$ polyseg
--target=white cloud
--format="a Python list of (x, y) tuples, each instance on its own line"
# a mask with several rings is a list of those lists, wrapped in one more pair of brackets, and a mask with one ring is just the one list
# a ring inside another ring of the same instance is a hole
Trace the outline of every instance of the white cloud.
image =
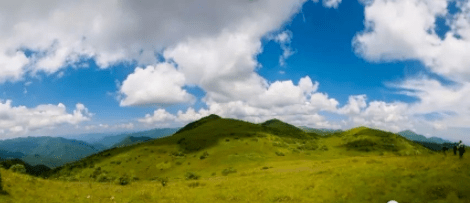
[(338, 8), (338, 7), (342, 0), (323, 0), (322, 3), (323, 1), (323, 5), (324, 7), (333, 8)]
[[(458, 13), (450, 24), (453, 29), (445, 34), (445, 39), (441, 39), (434, 31), (436, 17), (448, 15), (447, 4), (448, 0), (439, 0), (435, 1), (419, 0), (414, 1), (404, 0), (391, 1), (389, 0), (376, 0), (365, 7), (365, 18), (366, 30), (355, 37), (353, 43), (356, 52), (366, 59), (372, 61), (390, 61), (416, 59), (421, 61), (432, 71), (455, 81), (469, 81), (470, 69), (470, 48), (469, 33), (470, 21), (468, 20), (469, 10), (466, 5), (461, 7), (462, 12)], [(455, 38), (455, 34), (462, 38)]]
[[(400, 93), (417, 98), (420, 102), (413, 103), (408, 111), (412, 114), (419, 114), (421, 115), (431, 113), (439, 113), (445, 117), (437, 122), (442, 122), (442, 126), (457, 127), (470, 127), (470, 83), (460, 84), (448, 86), (445, 86), (438, 82), (438, 81), (426, 78), (414, 78), (401, 82), (403, 83), (392, 85), (405, 90)], [(437, 123), (436, 126), (440, 125)]]
[(291, 48), (290, 45), (292, 37), (292, 33), (288, 30), (286, 30), (282, 32), (273, 37), (271, 37), (275, 42), (279, 43), (281, 48), (283, 52), (281, 56), (279, 58), (279, 65), (281, 66), (285, 66), (285, 60), (295, 53)]
[(192, 101), (195, 98), (182, 88), (185, 83), (185, 76), (176, 70), (172, 64), (168, 63), (161, 63), (154, 66), (148, 66), (144, 69), (139, 67), (135, 69), (134, 73), (130, 74), (123, 82), (122, 86), (120, 88), (120, 94), (124, 95), (124, 97), (119, 104), (122, 106), (155, 104), (166, 104), (183, 103)]
[(352, 114), (350, 115), (358, 114), (362, 111), (361, 110), (367, 106), (366, 99), (366, 95), (352, 95), (354, 96), (349, 96), (349, 99), (347, 104), (338, 110), (340, 114)]
[(164, 109), (158, 109), (154, 111), (153, 115), (147, 114), (146, 114), (144, 118), (140, 119), (138, 119), (139, 122), (147, 124), (160, 123), (165, 123), (175, 121), (176, 118), (177, 117), (169, 113)]
[(311, 95), (310, 102), (311, 106), (318, 110), (323, 110), (327, 111), (334, 112), (337, 110), (337, 106), (339, 105), (339, 102), (336, 100), (332, 98), (328, 98), (328, 95), (325, 93), (320, 93), (318, 92)]
[[(182, 1), (134, 1), (130, 0), (120, 1), (110, 0), (96, 1), (88, 0), (75, 2), (50, 0), (38, 2), (30, 0), (18, 2), (1, 1), (0, 6), (0, 65), (0, 78), (2, 82), (8, 80), (15, 81), (19, 80), (28, 72), (34, 74), (39, 71), (50, 74), (58, 71), (66, 65), (76, 62), (82, 57), (93, 57), (99, 66), (104, 68), (118, 62), (136, 60), (143, 65), (155, 64), (157, 61), (154, 53), (167, 47), (172, 46), (190, 38), (196, 39), (213, 38), (224, 32), (231, 33), (242, 33), (241, 37), (246, 34), (250, 38), (255, 39), (269, 31), (279, 28), (288, 18), (299, 10), (304, 0), (282, 1), (223, 1), (213, 0), (198, 2), (188, 0)], [(34, 54), (29, 61), (23, 53), (24, 49), (34, 50)], [(31, 66), (26, 66), (31, 61)]]
[(253, 122), (262, 122), (269, 119), (276, 118), (295, 124), (323, 127), (339, 127), (327, 121), (323, 117), (317, 113), (321, 111), (335, 111), (338, 103), (335, 99), (329, 98), (327, 94), (316, 92), (318, 86), (318, 82), (313, 83), (308, 76), (300, 79), (298, 85), (294, 85), (291, 81), (277, 81), (271, 84), (265, 89), (263, 93), (255, 97), (244, 100), (237, 100), (225, 102), (210, 100), (206, 101), (207, 109), (201, 109), (197, 112), (192, 108), (188, 108), (186, 112), (178, 111), (176, 115), (170, 114), (164, 109), (157, 109), (153, 115), (148, 114), (143, 118), (139, 119), (140, 123), (155, 124), (163, 126), (178, 125), (182, 125), (208, 115), (215, 114), (225, 117), (247, 120)]
[(70, 124), (74, 125), (84, 121), (90, 120), (92, 115), (84, 105), (80, 103), (76, 104), (76, 109), (71, 113), (66, 113), (66, 108), (61, 102), (57, 105), (45, 104), (47, 105), (39, 105), (34, 108), (28, 108), (24, 106), (11, 106), (12, 100), (8, 100), (4, 102), (0, 102), (0, 129), (4, 132), (2, 136), (6, 136), (19, 135), (45, 128), (53, 128), (65, 124)]
[[(433, 132), (429, 129), (435, 129), (448, 134), (447, 130), (461, 133), (461, 136), (466, 136), (463, 131), (456, 129), (470, 128), (470, 9), (470, 1), (453, 1), (460, 11), (454, 14), (448, 13), (447, 5), (451, 1), (443, 0), (434, 1), (420, 0), (411, 1), (405, 0), (374, 0), (366, 2), (365, 13), (365, 21), (366, 29), (362, 32), (357, 34), (353, 40), (353, 45), (357, 53), (369, 61), (384, 62), (403, 60), (418, 60), (424, 64), (426, 68), (444, 78), (451, 81), (452, 85), (441, 84), (438, 80), (425, 77), (406, 78), (405, 80), (388, 85), (400, 89), (399, 93), (416, 98), (418, 101), (407, 105), (399, 102), (381, 105), (377, 104), (378, 109), (382, 109), (385, 118), (391, 118), (394, 123), (389, 126), (396, 126), (400, 128), (417, 128), (421, 132), (429, 133), (437, 135), (438, 131)], [(451, 29), (445, 35), (444, 40), (435, 33), (437, 17), (445, 17)], [(373, 113), (366, 110), (355, 116), (350, 119), (359, 123), (372, 123), (378, 120), (366, 116)], [(425, 115), (433, 113), (440, 115), (441, 117), (433, 121), (426, 119)], [(383, 125), (388, 121), (380, 119), (376, 125)], [(404, 109), (401, 112), (392, 109)], [(369, 104), (369, 109), (373, 103)], [(390, 113), (387, 109), (391, 109)]]

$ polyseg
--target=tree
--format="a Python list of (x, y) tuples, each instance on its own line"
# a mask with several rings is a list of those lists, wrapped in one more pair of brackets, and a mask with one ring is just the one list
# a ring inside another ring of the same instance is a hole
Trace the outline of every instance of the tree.
[(12, 166), (11, 165), (10, 170), (14, 172), (18, 172), (24, 174), (26, 173), (26, 169), (24, 165), (20, 164), (16, 164)]

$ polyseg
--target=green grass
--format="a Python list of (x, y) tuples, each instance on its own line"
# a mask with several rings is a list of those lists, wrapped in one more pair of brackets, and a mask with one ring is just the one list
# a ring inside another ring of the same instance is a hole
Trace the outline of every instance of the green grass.
[(436, 154), (413, 156), (387, 156), (346, 157), (334, 159), (304, 160), (293, 160), (266, 162), (267, 169), (263, 170), (259, 167), (236, 167), (238, 172), (226, 176), (218, 173), (214, 176), (203, 176), (197, 180), (171, 179), (164, 187), (160, 181), (150, 181), (146, 180), (134, 182), (128, 185), (122, 186), (111, 183), (100, 183), (91, 181), (73, 182), (39, 179), (5, 170), (1, 170), (4, 188), (9, 194), (0, 196), (0, 202), (110, 202), (112, 197), (115, 202), (294, 202), (386, 202), (392, 199), (402, 202), (469, 202), (470, 198), (469, 193), (470, 174), (469, 153), (461, 160), (456, 156)]
[[(312, 136), (302, 131), (296, 131), (289, 133), (269, 127), (231, 119), (223, 119), (213, 116), (191, 124), (172, 136), (126, 147), (112, 149), (86, 158), (82, 160), (54, 170), (47, 180), (16, 173), (1, 169), (4, 189), (9, 195), (0, 195), (0, 202), (386, 202), (393, 199), (400, 202), (469, 202), (470, 164), (468, 151), (462, 160), (450, 153), (446, 156), (429, 150), (394, 134), (363, 127), (327, 136)], [(120, 179), (129, 181), (124, 185), (119, 185)], [(286, 125), (276, 122), (275, 128)]]

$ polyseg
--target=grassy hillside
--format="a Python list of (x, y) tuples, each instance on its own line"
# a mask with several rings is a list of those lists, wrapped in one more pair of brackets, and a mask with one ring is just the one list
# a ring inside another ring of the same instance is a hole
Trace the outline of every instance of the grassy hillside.
[[(5, 189), (10, 195), (0, 197), (0, 201), (11, 202), (28, 202), (28, 200), (42, 200), (49, 202), (305, 202), (385, 202), (394, 199), (400, 202), (469, 202), (470, 164), (468, 151), (462, 160), (450, 153), (446, 156), (432, 151), (395, 134), (363, 127), (357, 128), (327, 136), (319, 136), (294, 129), (286, 130), (288, 124), (274, 120), (261, 124), (257, 124), (231, 119), (224, 119), (213, 115), (187, 125), (174, 135), (130, 146), (112, 149), (92, 155), (81, 160), (55, 169), (49, 175), (48, 180), (36, 179), (2, 170), (2, 175)], [(24, 188), (28, 188), (28, 195), (23, 195)]]

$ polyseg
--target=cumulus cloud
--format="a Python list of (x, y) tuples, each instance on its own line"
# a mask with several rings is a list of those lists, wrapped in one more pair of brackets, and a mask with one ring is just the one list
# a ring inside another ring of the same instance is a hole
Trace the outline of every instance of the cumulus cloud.
[(178, 72), (172, 64), (168, 63), (161, 63), (154, 66), (147, 66), (145, 69), (137, 67), (134, 72), (127, 76), (120, 88), (120, 93), (125, 96), (120, 102), (121, 107), (122, 106), (156, 104), (168, 104), (183, 103), (192, 101), (195, 98), (182, 88), (185, 84), (185, 77), (182, 73)]
[(8, 100), (4, 102), (0, 102), (0, 129), (3, 131), (2, 136), (20, 135), (43, 128), (53, 128), (65, 124), (75, 125), (81, 122), (90, 120), (92, 114), (88, 112), (88, 109), (82, 104), (78, 103), (72, 113), (67, 113), (65, 105), (61, 103), (57, 105), (48, 104), (42, 105), (32, 108), (28, 108), (24, 106), (12, 106), (12, 100)]
[(156, 110), (153, 113), (153, 115), (147, 114), (146, 114), (144, 118), (138, 119), (139, 122), (147, 124), (162, 123), (167, 123), (171, 121), (175, 121), (176, 118), (177, 117), (169, 113), (164, 109), (161, 108)]
[[(100, 67), (105, 68), (118, 62), (135, 60), (144, 65), (157, 63), (155, 53), (167, 47), (180, 43), (189, 38), (199, 39), (204, 38), (211, 38), (221, 34), (223, 30), (232, 33), (237, 30), (249, 29), (249, 38), (254, 38), (251, 34), (262, 35), (269, 31), (277, 28), (299, 9), (304, 0), (282, 1), (223, 1), (211, 0), (203, 2), (187, 1), (134, 1), (128, 0), (122, 1), (106, 0), (97, 2), (88, 0), (78, 2), (50, 0), (40, 2), (28, 0), (20, 2), (11, 2), (1, 1), (0, 6), (0, 65), (0, 78), (2, 82), (8, 80), (15, 81), (19, 80), (27, 73), (45, 72), (49, 74), (54, 73), (73, 63), (85, 58), (94, 58)], [(25, 55), (26, 50), (34, 51), (30, 58)]]
[(365, 21), (366, 29), (362, 32), (356, 35), (353, 41), (353, 45), (357, 53), (369, 61), (421, 60), (431, 71), (456, 81), (468, 81), (470, 73), (470, 52), (469, 48), (470, 44), (469, 35), (470, 23), (469, 19), (470, 13), (469, 9), (470, 3), (459, 4), (460, 12), (456, 14), (449, 24), (453, 29), (447, 32), (443, 40), (436, 34), (434, 30), (436, 26), (435, 22), (437, 17), (445, 17), (448, 13), (447, 6), (449, 1), (445, 0), (432, 1), (422, 0), (411, 1), (407, 0), (389, 1), (391, 0), (375, 0), (365, 7)]
[(352, 95), (354, 96), (349, 96), (349, 99), (347, 104), (338, 110), (339, 113), (344, 114), (351, 114), (351, 115), (355, 114), (359, 114), (363, 108), (364, 108), (367, 106), (366, 101), (366, 95)]
[(278, 118), (284, 121), (296, 124), (323, 127), (340, 127), (329, 122), (322, 116), (317, 113), (321, 111), (335, 111), (339, 103), (335, 99), (331, 98), (325, 93), (316, 92), (319, 82), (314, 82), (307, 76), (299, 80), (298, 85), (294, 85), (292, 81), (276, 81), (265, 88), (264, 92), (257, 96), (248, 99), (225, 102), (210, 100), (206, 101), (207, 108), (196, 111), (190, 107), (185, 112), (180, 110), (176, 115), (170, 113), (163, 109), (157, 109), (152, 115), (148, 114), (143, 118), (139, 119), (140, 123), (153, 124), (162, 126), (175, 125), (182, 125), (208, 115), (215, 114), (225, 117), (241, 119), (253, 122), (262, 122), (269, 119)]
[[(405, 128), (415, 121), (415, 127), (424, 126), (434, 129), (442, 130), (450, 128), (470, 128), (470, 12), (470, 1), (452, 1), (442, 0), (434, 1), (418, 0), (414, 1), (400, 0), (395, 1), (385, 0), (374, 0), (366, 3), (365, 12), (365, 21), (366, 29), (362, 32), (357, 34), (353, 40), (353, 46), (358, 54), (369, 61), (384, 62), (403, 60), (419, 60), (432, 72), (449, 81), (453, 84), (445, 84), (435, 79), (424, 77), (409, 77), (402, 81), (388, 85), (400, 89), (399, 93), (416, 98), (418, 101), (407, 105), (403, 103), (389, 104), (404, 110), (403, 115), (392, 117), (402, 120)], [(438, 17), (446, 18), (447, 25), (451, 28), (442, 39), (435, 31), (436, 21)], [(450, 14), (447, 7), (449, 2), (453, 3), (458, 9), (458, 13)], [(424, 117), (429, 114), (437, 114), (441, 116), (438, 120), (430, 121)], [(354, 119), (360, 120), (359, 116)]]

